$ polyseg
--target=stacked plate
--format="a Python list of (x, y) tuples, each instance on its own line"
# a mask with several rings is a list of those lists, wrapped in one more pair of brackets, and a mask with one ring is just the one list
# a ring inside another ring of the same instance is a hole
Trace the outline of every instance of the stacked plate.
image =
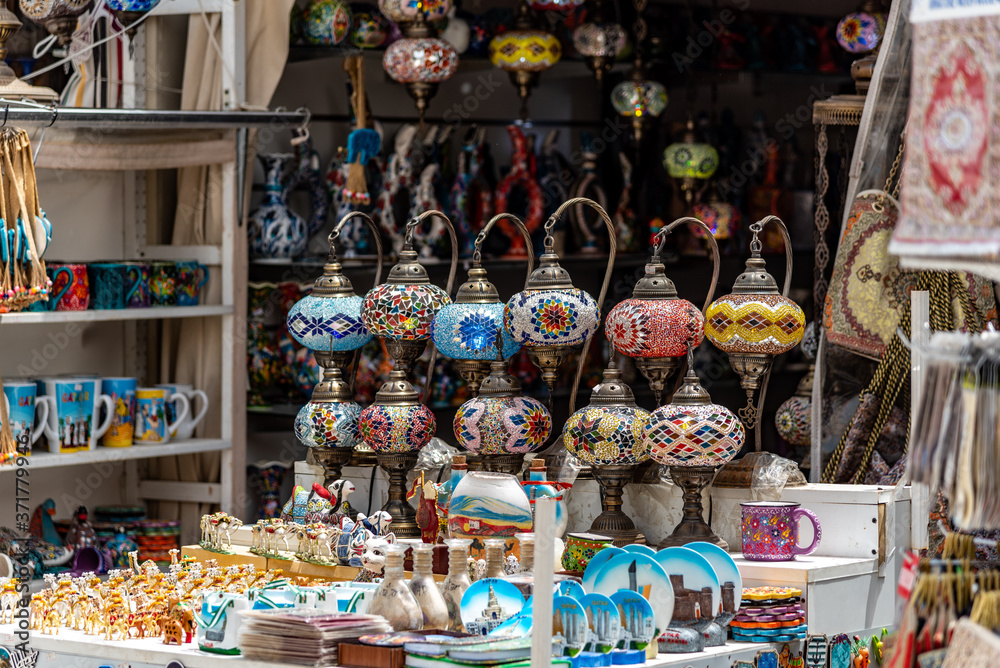
[(760, 587), (743, 589), (743, 599), (740, 611), (731, 623), (731, 629), (734, 640), (744, 642), (780, 642), (806, 638), (807, 630), (801, 590), (783, 587)]

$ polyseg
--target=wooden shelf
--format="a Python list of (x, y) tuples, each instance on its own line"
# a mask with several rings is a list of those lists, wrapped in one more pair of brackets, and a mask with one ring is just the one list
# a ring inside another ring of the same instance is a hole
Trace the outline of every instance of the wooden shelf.
[(141, 320), (206, 317), (232, 314), (234, 310), (232, 306), (219, 305), (163, 307), (154, 307), (139, 309), (91, 310), (79, 311), (21, 312), (0, 314), (0, 324), (20, 323), (25, 324)]
[[(101, 463), (107, 462), (114, 463), (130, 460), (227, 450), (232, 446), (230, 441), (218, 439), (191, 439), (184, 441), (179, 441), (158, 445), (137, 445), (121, 448), (112, 448), (100, 446), (93, 450), (71, 453), (54, 453), (37, 450), (28, 457), (28, 470)], [(15, 466), (0, 467), (0, 473), (16, 471)]]

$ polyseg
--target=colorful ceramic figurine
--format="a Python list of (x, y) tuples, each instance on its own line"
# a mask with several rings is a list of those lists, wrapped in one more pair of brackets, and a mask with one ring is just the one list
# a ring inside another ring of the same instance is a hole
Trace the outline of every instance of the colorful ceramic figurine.
[(76, 550), (86, 547), (91, 547), (95, 545), (96, 541), (96, 535), (94, 530), (88, 519), (88, 512), (86, 507), (81, 505), (75, 510), (73, 523), (67, 533), (65, 541), (66, 546)]
[(224, 554), (230, 554), (232, 547), (231, 535), (242, 526), (242, 521), (224, 512), (219, 512), (214, 514), (202, 516), (201, 523), (202, 540), (199, 545), (207, 550)]
[(347, 497), (355, 490), (355, 486), (348, 480), (337, 480), (327, 488), (315, 482), (309, 491), (299, 485), (295, 487), (291, 496), (282, 509), (280, 518), (285, 521), (293, 521), (299, 523), (312, 523), (319, 522), (332, 525), (339, 525), (341, 519), (347, 512)]
[(438, 515), (438, 495), (437, 486), (431, 481), (426, 480), (422, 470), (420, 476), (414, 480), (413, 486), (408, 496), (408, 500), (418, 497), (416, 521), (421, 530), (421, 537), (424, 543), (436, 544), (440, 526)]
[(385, 536), (373, 536), (365, 541), (364, 548), (361, 559), (361, 569), (354, 580), (356, 582), (372, 582), (382, 577), (386, 562), (386, 554), (387, 546), (395, 543), (395, 536), (391, 533)]
[(116, 527), (114, 536), (106, 545), (105, 550), (111, 568), (124, 568), (128, 567), (128, 553), (138, 549), (136, 542), (128, 537), (123, 526)]

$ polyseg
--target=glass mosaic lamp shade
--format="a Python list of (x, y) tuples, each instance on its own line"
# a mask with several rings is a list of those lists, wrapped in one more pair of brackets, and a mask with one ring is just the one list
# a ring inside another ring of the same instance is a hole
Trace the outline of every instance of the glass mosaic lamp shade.
[(693, 363), (689, 363), (683, 385), (674, 395), (671, 403), (655, 410), (643, 435), (652, 459), (669, 467), (672, 480), (684, 490), (684, 514), (680, 523), (671, 534), (660, 543), (660, 548), (700, 541), (711, 542), (727, 548), (725, 541), (715, 535), (703, 517), (702, 492), (711, 482), (717, 468), (731, 460), (742, 448), (745, 438), (745, 430), (737, 416), (724, 406), (712, 403), (711, 398), (701, 385), (693, 369)]
[(352, 14), (348, 5), (340, 0), (312, 0), (307, 7), (303, 15), (303, 35), (308, 44), (320, 46), (335, 46), (341, 44), (349, 35), (352, 23)]
[(558, 264), (558, 256), (546, 245), (546, 252), (541, 256), (539, 267), (533, 271), (524, 290), (512, 296), (504, 308), (504, 326), (513, 340), (525, 348), (530, 358), (542, 372), (543, 379), (551, 392), (558, 377), (557, 369), (571, 349), (584, 343), (600, 324), (600, 309), (596, 300), (589, 294), (573, 286), (567, 271)]
[[(715, 189), (709, 188), (709, 198), (707, 203), (698, 203), (693, 205), (692, 210), (695, 217), (705, 222), (714, 238), (720, 241), (732, 238), (741, 225), (742, 215), (739, 208), (720, 199)], [(699, 228), (692, 227), (692, 231), (697, 237), (706, 238), (707, 234)]]
[(814, 376), (814, 366), (811, 365), (808, 373), (803, 378), (798, 385), (794, 395), (781, 404), (775, 413), (775, 426), (780, 436), (791, 445), (798, 446), (807, 446), (811, 444), (812, 408), (812, 388)]
[(452, 5), (451, 0), (379, 0), (378, 5), (381, 12), (390, 20), (403, 26), (416, 21), (422, 16), (429, 22), (435, 22), (446, 17)]
[(839, 45), (849, 53), (859, 55), (869, 53), (877, 49), (880, 44), (885, 31), (886, 23), (885, 15), (878, 12), (859, 11), (848, 14), (839, 21), (836, 28), (836, 38)]
[(657, 117), (667, 108), (668, 100), (665, 87), (660, 83), (642, 78), (633, 78), (617, 84), (612, 91), (611, 101), (616, 112), (621, 116), (641, 118), (648, 117)]
[(454, 303), (443, 306), (434, 317), (431, 329), (431, 337), (437, 349), (444, 355), (455, 360), (455, 366), (469, 386), (470, 393), (474, 396), (478, 394), (480, 382), (490, 373), (491, 362), (498, 358), (497, 339), (501, 339), (502, 355), (505, 360), (517, 353), (521, 347), (503, 327), (504, 304), (500, 300), (496, 288), (488, 279), (485, 270), (480, 266), (473, 266), (469, 272), (468, 280), (460, 286)]
[(562, 53), (561, 43), (553, 34), (537, 28), (526, 0), (518, 5), (513, 24), (513, 29), (499, 34), (491, 40), (488, 51), (490, 60), (494, 66), (507, 72), (521, 99), (521, 120), (527, 119), (527, 101), (533, 87), (537, 84), (540, 73), (550, 68), (560, 60)]
[(551, 433), (552, 420), (548, 410), (537, 400), (522, 395), (520, 382), (508, 370), (506, 362), (497, 361), (492, 363), (491, 374), (482, 382), (479, 395), (465, 402), (457, 411), (453, 425), (456, 438), (461, 446), (474, 453), (482, 455), (486, 470), (516, 474), (520, 473), (525, 454), (541, 449)]
[(671, 144), (664, 150), (663, 159), (663, 165), (669, 176), (680, 181), (688, 207), (693, 204), (695, 184), (697, 180), (707, 180), (713, 176), (719, 165), (719, 156), (715, 148), (708, 144), (695, 141), (694, 123), (693, 119), (689, 117), (686, 125), (685, 134), (682, 141)]
[(585, 0), (529, 0), (529, 4), (532, 9), (536, 11), (570, 12), (583, 4)]
[(574, 30), (572, 36), (574, 48), (583, 58), (600, 84), (604, 76), (624, 49), (627, 41), (626, 31), (620, 24), (606, 21), (602, 0), (595, 0), (588, 12), (588, 21), (577, 26)]
[(431, 337), (431, 326), (437, 312), (451, 301), (445, 291), (431, 283), (425, 268), (419, 263), (411, 242), (407, 242), (400, 254), (399, 261), (393, 266), (385, 283), (377, 286), (367, 293), (362, 303), (361, 318), (364, 325), (373, 335), (384, 340), (391, 355), (396, 362), (396, 367), (405, 373), (423, 351)]
[(92, 6), (91, 0), (48, 0), (40, 2), (36, 0), (20, 0), (20, 8), (25, 17), (37, 23), (44, 25), (50, 34), (55, 35), (60, 46), (67, 46), (72, 40), (72, 36), (77, 27), (77, 18)]
[(350, 460), (356, 447), (362, 443), (359, 427), (359, 420), (362, 409), (353, 399), (353, 392), (349, 384), (342, 379), (341, 370), (327, 353), (316, 353), (322, 364), (322, 380), (314, 388), (309, 401), (299, 410), (294, 423), (294, 430), (297, 437), (304, 445), (312, 450), (313, 458), (324, 467), (324, 486), (328, 486), (341, 478), (342, 469)]

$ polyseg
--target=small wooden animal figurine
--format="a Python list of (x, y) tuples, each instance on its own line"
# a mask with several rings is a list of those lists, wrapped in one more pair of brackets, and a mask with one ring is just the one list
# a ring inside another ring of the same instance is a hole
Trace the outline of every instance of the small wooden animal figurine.
[(786, 643), (781, 647), (778, 657), (778, 668), (789, 668), (789, 664), (791, 657), (791, 652), (790, 645)]
[(70, 548), (76, 550), (86, 547), (90, 547), (95, 545), (97, 541), (95, 532), (92, 526), (88, 520), (88, 512), (86, 507), (81, 505), (75, 510), (73, 522), (66, 535), (65, 545)]
[(382, 576), (386, 557), (386, 546), (391, 543), (395, 543), (395, 536), (391, 533), (385, 536), (373, 536), (366, 541), (361, 559), (361, 569), (353, 582), (371, 582)]

